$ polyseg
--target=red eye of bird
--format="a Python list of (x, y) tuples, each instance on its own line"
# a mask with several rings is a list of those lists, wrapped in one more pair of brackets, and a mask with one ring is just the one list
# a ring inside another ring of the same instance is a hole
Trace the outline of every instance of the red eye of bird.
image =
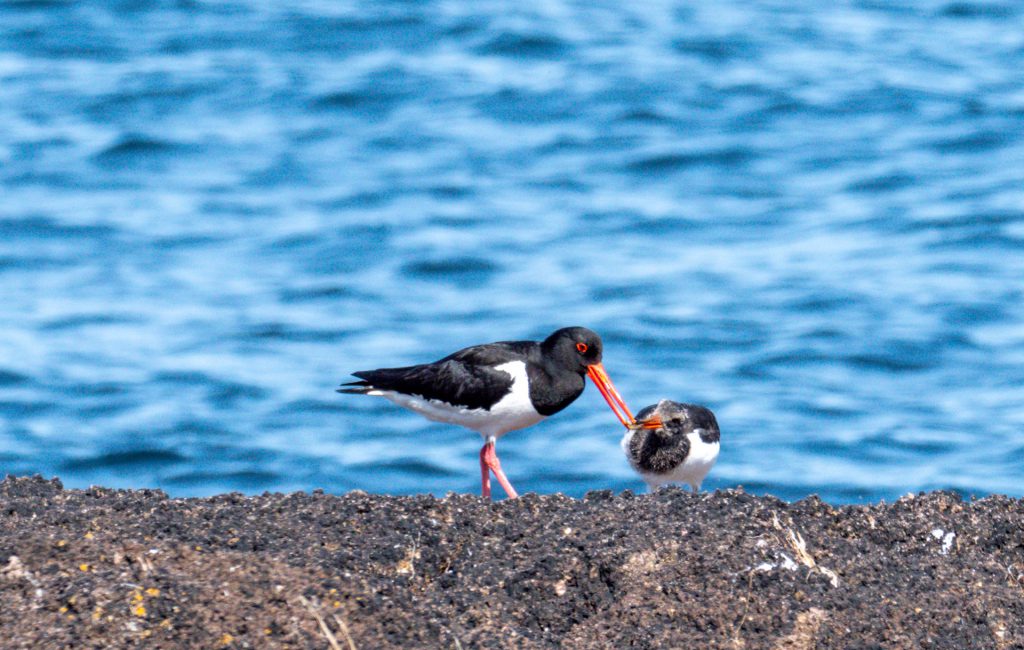
[(576, 344), (576, 348), (581, 354), (587, 352), (588, 348), (587, 344), (580, 342)]

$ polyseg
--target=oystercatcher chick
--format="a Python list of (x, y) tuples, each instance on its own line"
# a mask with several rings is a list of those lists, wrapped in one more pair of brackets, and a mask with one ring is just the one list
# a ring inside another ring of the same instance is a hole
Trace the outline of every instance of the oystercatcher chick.
[(434, 421), (456, 424), (477, 431), (486, 440), (480, 452), (482, 495), (490, 499), (490, 471), (511, 499), (518, 496), (502, 470), (495, 449), (495, 442), (507, 432), (533, 425), (564, 409), (584, 391), (585, 375), (590, 377), (621, 422), (627, 426), (633, 421), (631, 413), (605, 372), (602, 363), (602, 341), (596, 333), (582, 326), (558, 329), (543, 341), (506, 341), (468, 347), (432, 363), (403, 367), (353, 372), (361, 380), (344, 384), (337, 392), (380, 396)]
[(635, 422), (629, 425), (621, 444), (630, 464), (653, 490), (667, 483), (686, 483), (696, 492), (717, 459), (720, 446), (720, 431), (714, 413), (702, 406), (662, 400), (657, 404), (649, 406), (637, 413)]

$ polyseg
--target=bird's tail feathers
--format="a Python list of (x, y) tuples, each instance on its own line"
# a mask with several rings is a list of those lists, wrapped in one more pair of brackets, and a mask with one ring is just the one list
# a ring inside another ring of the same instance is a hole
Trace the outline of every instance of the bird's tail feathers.
[(367, 394), (375, 388), (366, 381), (357, 381), (343, 384), (341, 388), (336, 389), (336, 392), (347, 394)]

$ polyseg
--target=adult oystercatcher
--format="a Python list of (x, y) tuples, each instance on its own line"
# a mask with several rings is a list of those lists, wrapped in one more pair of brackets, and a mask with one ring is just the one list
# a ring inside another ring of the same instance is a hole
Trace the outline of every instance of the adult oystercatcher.
[(501, 468), (495, 449), (496, 440), (507, 432), (533, 425), (567, 407), (584, 391), (585, 376), (589, 376), (621, 422), (627, 427), (633, 420), (631, 413), (605, 372), (602, 363), (602, 341), (596, 333), (583, 327), (569, 327), (555, 331), (543, 341), (504, 341), (468, 347), (432, 363), (403, 367), (353, 372), (361, 380), (343, 384), (337, 392), (380, 396), (416, 412), (430, 420), (460, 425), (476, 431), (486, 439), (480, 453), (483, 496), (490, 498), (490, 471), (494, 475), (510, 498), (518, 497)]
[(635, 422), (629, 425), (621, 444), (630, 464), (653, 490), (666, 483), (687, 483), (696, 492), (717, 459), (720, 446), (720, 431), (714, 413), (702, 406), (662, 400), (656, 404), (646, 407), (637, 413)]

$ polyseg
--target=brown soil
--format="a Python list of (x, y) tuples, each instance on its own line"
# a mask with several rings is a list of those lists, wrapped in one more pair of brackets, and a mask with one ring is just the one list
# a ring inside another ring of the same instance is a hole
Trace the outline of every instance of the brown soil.
[(491, 505), (474, 496), (423, 497), (307, 494), (226, 495), (205, 499), (170, 499), (160, 491), (71, 490), (39, 478), (8, 478), (0, 486), (0, 647), (7, 648), (531, 648), (715, 648), (791, 650), (809, 648), (1024, 648), (1024, 502), (1000, 496), (967, 503), (947, 492), (908, 496), (892, 504), (833, 508), (814, 497), (791, 504), (734, 490), (694, 495), (674, 489), (647, 496), (598, 492), (581, 499), (534, 495)]

